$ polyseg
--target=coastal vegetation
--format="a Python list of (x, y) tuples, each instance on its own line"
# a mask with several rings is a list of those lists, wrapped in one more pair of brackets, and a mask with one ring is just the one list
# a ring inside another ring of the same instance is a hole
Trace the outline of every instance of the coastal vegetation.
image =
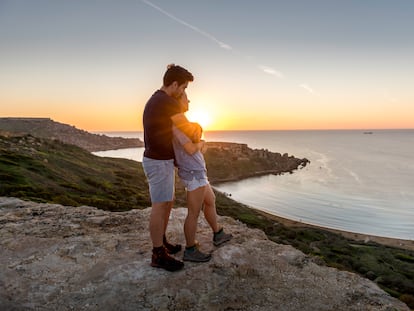
[[(145, 208), (150, 206), (147, 183), (140, 163), (131, 160), (97, 157), (84, 149), (55, 140), (40, 138), (29, 135), (0, 135), (0, 196), (7, 196), (40, 202), (58, 203), (64, 205), (75, 206), (88, 205), (111, 211), (124, 211), (136, 208)], [(390, 247), (370, 242), (355, 241), (325, 230), (315, 228), (286, 226), (245, 205), (236, 202), (220, 192), (216, 192), (218, 214), (230, 216), (243, 222), (249, 226), (263, 230), (270, 239), (278, 243), (289, 244), (308, 254), (310, 259), (318, 263), (358, 273), (372, 280), (389, 293), (405, 302), (409, 307), (414, 308), (414, 251)], [(233, 149), (227, 149), (223, 146), (210, 148), (206, 157), (211, 180), (235, 179), (267, 172), (291, 172), (294, 168), (290, 166), (278, 171), (269, 159), (274, 156), (282, 160), (288, 160), (289, 156), (267, 154), (263, 151), (255, 153), (243, 148), (236, 154)], [(185, 206), (185, 192), (181, 185), (177, 183), (176, 206)], [(304, 164), (298, 161), (296, 167)]]

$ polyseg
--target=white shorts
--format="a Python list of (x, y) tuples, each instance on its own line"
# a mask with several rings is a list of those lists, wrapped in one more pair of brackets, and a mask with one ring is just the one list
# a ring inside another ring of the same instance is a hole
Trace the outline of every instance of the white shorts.
[(195, 176), (192, 180), (188, 180), (182, 179), (181, 180), (185, 187), (188, 192), (193, 191), (201, 187), (203, 187), (209, 184), (208, 178), (207, 177), (203, 178), (198, 178), (198, 180)]

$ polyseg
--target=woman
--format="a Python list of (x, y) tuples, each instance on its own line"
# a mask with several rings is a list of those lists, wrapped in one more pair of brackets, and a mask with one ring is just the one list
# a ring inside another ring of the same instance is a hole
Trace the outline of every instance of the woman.
[[(201, 139), (202, 128), (196, 123), (192, 123), (193, 129), (193, 137), (188, 137), (173, 125), (173, 144), (178, 172), (180, 178), (186, 188), (187, 194), (187, 203), (188, 213), (184, 225), (184, 230), (186, 241), (186, 248), (184, 253), (183, 261), (205, 262), (211, 260), (211, 254), (202, 253), (198, 248), (198, 244), (195, 239), (198, 219), (202, 207), (206, 219), (213, 231), (213, 242), (216, 247), (228, 241), (232, 238), (232, 234), (226, 234), (217, 222), (217, 216), (215, 202), (215, 195), (208, 181), (205, 161), (201, 150), (205, 143)], [(187, 112), (189, 101), (185, 92), (179, 100), (182, 106), (183, 112)]]

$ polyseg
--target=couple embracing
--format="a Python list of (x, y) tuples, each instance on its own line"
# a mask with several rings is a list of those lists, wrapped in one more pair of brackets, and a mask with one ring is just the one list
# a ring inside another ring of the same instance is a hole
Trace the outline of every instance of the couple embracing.
[(178, 174), (186, 189), (188, 213), (184, 225), (184, 232), (186, 244), (183, 261), (206, 262), (211, 259), (211, 254), (200, 252), (196, 238), (197, 223), (201, 208), (213, 232), (213, 242), (216, 247), (232, 239), (232, 235), (224, 232), (222, 227), (218, 226), (215, 202), (215, 195), (208, 181), (204, 158), (202, 153), (205, 142), (201, 140), (202, 128), (196, 123), (190, 123), (184, 114), (188, 109), (189, 102), (185, 91), (189, 83), (194, 80), (193, 75), (182, 67), (175, 65), (169, 65), (163, 77), (163, 86), (153, 94), (146, 104), (143, 115), (144, 138), (145, 148), (142, 164), (149, 186), (152, 207), (149, 226), (151, 239), (153, 245), (151, 265), (171, 271), (183, 269), (184, 263), (170, 255), (178, 253), (181, 249), (181, 245), (170, 244), (166, 237), (166, 231), (170, 214), (174, 202), (175, 172), (175, 164), (178, 168)]

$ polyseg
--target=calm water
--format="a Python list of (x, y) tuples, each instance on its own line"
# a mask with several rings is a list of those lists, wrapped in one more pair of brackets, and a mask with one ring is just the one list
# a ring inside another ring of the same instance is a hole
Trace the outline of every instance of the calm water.
[[(204, 137), (208, 141), (220, 141), (246, 143), (252, 148), (265, 149), (275, 152), (286, 153), (301, 158), (305, 157), (312, 161), (310, 165), (294, 173), (277, 176), (272, 175), (248, 179), (243, 181), (225, 183), (215, 186), (219, 190), (231, 194), (233, 199), (253, 207), (279, 216), (312, 224), (348, 231), (397, 238), (414, 239), (414, 130), (376, 130), (371, 134), (364, 134), (364, 131), (227, 131), (207, 132)], [(133, 148), (94, 153), (101, 156), (120, 157), (141, 161), (143, 148)], [(135, 137), (142, 138), (142, 133), (119, 133), (105, 133), (112, 136)]]

